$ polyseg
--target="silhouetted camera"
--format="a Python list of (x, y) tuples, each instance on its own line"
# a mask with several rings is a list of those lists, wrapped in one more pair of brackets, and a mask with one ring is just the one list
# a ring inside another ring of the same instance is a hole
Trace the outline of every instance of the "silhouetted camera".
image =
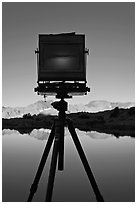
[(64, 91), (65, 95), (72, 94), (84, 94), (89, 90), (86, 86), (86, 55), (88, 54), (88, 50), (85, 47), (85, 35), (77, 35), (74, 33), (68, 33), (64, 34), (48, 34), (50, 35), (42, 34), (39, 35), (39, 48), (35, 52), (38, 56), (38, 86), (35, 90), (39, 94), (48, 95), (55, 94), (59, 95), (59, 93)]

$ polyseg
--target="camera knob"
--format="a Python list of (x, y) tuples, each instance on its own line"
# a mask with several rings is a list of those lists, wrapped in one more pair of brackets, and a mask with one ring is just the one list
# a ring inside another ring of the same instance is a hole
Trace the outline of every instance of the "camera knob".
[(35, 50), (35, 54), (38, 54), (39, 52), (38, 48)]
[(87, 48), (85, 48), (85, 54), (89, 55), (89, 49)]

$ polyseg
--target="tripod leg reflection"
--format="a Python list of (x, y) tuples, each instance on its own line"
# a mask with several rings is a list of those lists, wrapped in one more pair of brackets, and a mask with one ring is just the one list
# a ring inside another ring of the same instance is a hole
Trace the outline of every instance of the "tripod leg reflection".
[(88, 177), (93, 189), (96, 196), (96, 200), (99, 202), (104, 202), (104, 200), (100, 192), (94, 177), (88, 162), (86, 158), (85, 154), (83, 150), (77, 135), (72, 122), (69, 118), (68, 121), (68, 128), (70, 132), (76, 147), (82, 162)]
[(30, 193), (28, 198), (28, 202), (31, 202), (35, 193), (37, 190), (39, 181), (44, 167), (49, 153), (54, 137), (55, 133), (55, 124), (53, 124), (53, 126), (47, 142), (46, 146), (41, 159), (36, 175), (34, 179), (34, 181), (32, 185), (31, 184)]

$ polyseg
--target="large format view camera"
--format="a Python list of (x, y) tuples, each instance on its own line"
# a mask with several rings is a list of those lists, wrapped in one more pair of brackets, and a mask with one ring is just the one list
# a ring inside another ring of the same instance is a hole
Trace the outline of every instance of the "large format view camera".
[(60, 101), (56, 101), (51, 104), (55, 109), (59, 111), (58, 116), (54, 120), (53, 125), (44, 150), (33, 182), (31, 186), (29, 196), (27, 201), (29, 202), (32, 201), (33, 197), (37, 190), (40, 178), (42, 173), (54, 139), (53, 151), (52, 154), (46, 194), (45, 201), (48, 202), (52, 201), (52, 197), (57, 164), (58, 162), (58, 170), (63, 172), (64, 168), (64, 143), (65, 127), (67, 126), (75, 145), (85, 170), (88, 177), (90, 183), (96, 196), (96, 201), (103, 202), (104, 200), (100, 192), (97, 184), (87, 159), (81, 145), (74, 127), (72, 120), (66, 116), (66, 112), (68, 107), (68, 103), (63, 99), (70, 98), (74, 95), (78, 95), (85, 94), (90, 90), (86, 85), (86, 55), (88, 54), (88, 50), (85, 47), (85, 35), (77, 35), (74, 33), (66, 33), (68, 34), (48, 35), (39, 35), (39, 47), (36, 51), (38, 59), (38, 86), (35, 90), (38, 94), (46, 96), (47, 95), (55, 94), (56, 98), (60, 98)]
[(74, 33), (68, 33), (64, 34), (39, 34), (39, 48), (34, 52), (37, 53), (38, 69), (38, 87), (34, 89), (38, 94), (43, 95), (56, 95), (57, 98), (63, 98), (61, 97), (68, 98), (72, 95), (83, 95), (88, 93), (86, 92), (90, 90), (86, 86), (86, 56), (88, 53), (88, 49), (85, 48), (85, 35), (78, 35)]

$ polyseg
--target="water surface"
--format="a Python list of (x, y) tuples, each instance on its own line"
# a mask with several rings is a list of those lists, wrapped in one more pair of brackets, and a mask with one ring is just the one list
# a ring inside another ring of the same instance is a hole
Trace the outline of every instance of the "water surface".
[[(124, 137), (117, 138), (112, 135), (94, 132), (84, 132), (76, 130), (80, 141), (89, 162), (99, 188), (106, 202), (134, 202), (135, 196), (135, 142), (134, 138)], [(40, 130), (33, 130), (30, 135), (26, 134), (22, 135), (17, 132), (19, 131), (11, 130), (3, 130), (3, 141), (2, 145), (3, 149), (2, 172), (2, 184), (3, 202), (26, 202), (29, 194), (29, 190), (37, 169), (38, 164), (47, 141), (48, 136), (50, 131), (42, 129)], [(72, 202), (96, 202), (95, 196), (76, 149), (72, 139), (67, 129), (66, 128), (65, 145), (65, 168), (63, 172), (57, 171), (55, 181), (52, 201), (59, 202), (57, 201)], [(38, 189), (33, 199), (34, 202), (43, 202), (45, 198), (51, 155), (52, 151), (51, 150), (45, 168), (40, 181)]]

